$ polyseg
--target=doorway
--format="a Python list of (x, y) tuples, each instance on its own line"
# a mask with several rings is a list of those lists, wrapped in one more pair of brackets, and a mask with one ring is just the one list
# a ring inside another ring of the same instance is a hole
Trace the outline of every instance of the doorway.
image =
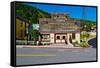
[(67, 38), (67, 34), (55, 34), (55, 43), (66, 43)]

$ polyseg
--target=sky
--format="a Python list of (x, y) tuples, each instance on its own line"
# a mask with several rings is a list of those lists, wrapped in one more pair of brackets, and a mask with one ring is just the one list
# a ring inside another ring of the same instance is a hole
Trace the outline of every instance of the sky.
[[(49, 13), (52, 14), (52, 13), (66, 13), (66, 14), (69, 14), (70, 17), (73, 18), (85, 19), (85, 20), (96, 21), (96, 13), (97, 11), (96, 11), (96, 7), (90, 7), (89, 6), (88, 7), (87, 6), (86, 7), (85, 6), (83, 7), (83, 6), (69, 6), (70, 5), (32, 4), (32, 3), (25, 3), (28, 5), (38, 8), (44, 11)], [(83, 12), (83, 8), (84, 8), (84, 12)], [(84, 13), (84, 14), (83, 14)]]

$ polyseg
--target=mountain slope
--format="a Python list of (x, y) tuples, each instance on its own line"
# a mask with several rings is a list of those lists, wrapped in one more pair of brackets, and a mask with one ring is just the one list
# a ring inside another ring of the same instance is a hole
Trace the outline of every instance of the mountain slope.
[(20, 15), (21, 16), (25, 19), (32, 21), (34, 23), (38, 23), (38, 19), (43, 17), (47, 17), (45, 18), (50, 17), (50, 14), (39, 9), (25, 4), (21, 3), (16, 3), (16, 14)]

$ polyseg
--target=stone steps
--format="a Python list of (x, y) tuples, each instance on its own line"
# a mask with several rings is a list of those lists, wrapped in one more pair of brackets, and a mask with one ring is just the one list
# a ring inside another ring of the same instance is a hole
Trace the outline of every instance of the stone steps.
[(51, 46), (55, 46), (62, 47), (73, 47), (73, 45), (72, 44), (68, 44), (60, 43), (54, 43), (56, 44), (52, 44)]

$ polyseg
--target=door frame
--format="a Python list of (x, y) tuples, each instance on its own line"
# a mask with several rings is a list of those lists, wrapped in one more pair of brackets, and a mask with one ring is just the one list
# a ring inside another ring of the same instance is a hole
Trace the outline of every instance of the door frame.
[[(54, 42), (56, 43), (65, 43), (65, 41), (63, 38), (62, 40), (62, 36), (65, 36), (65, 38), (67, 41), (67, 33), (55, 33), (54, 38)], [(60, 42), (57, 42), (57, 36), (60, 36), (60, 40), (59, 38)], [(63, 41), (64, 41), (64, 42), (63, 42)]]

